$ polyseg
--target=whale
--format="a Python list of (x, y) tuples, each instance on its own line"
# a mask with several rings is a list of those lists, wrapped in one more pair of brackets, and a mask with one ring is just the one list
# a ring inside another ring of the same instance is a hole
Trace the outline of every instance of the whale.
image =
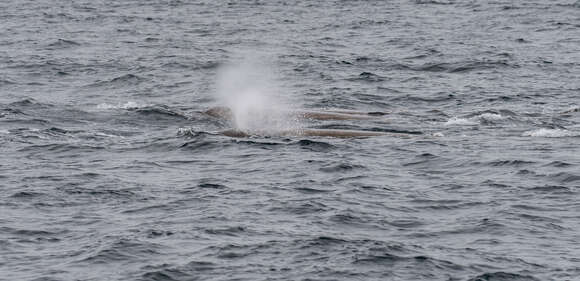
[[(387, 115), (389, 113), (381, 112), (364, 112), (345, 110), (327, 110), (319, 111), (298, 110), (294, 111), (290, 111), (284, 112), (287, 116), (300, 119), (313, 120), (369, 120), (376, 119), (381, 116)], [(216, 106), (204, 111), (205, 114), (216, 118), (227, 120), (233, 120), (233, 115), (232, 111), (230, 108), (222, 106)]]
[(218, 134), (230, 137), (239, 138), (245, 138), (257, 136), (257, 137), (264, 136), (298, 137), (320, 137), (343, 138), (362, 138), (382, 136), (394, 136), (398, 137), (409, 138), (417, 134), (402, 133), (373, 131), (355, 130), (331, 129), (305, 129), (293, 130), (271, 131), (254, 131), (250, 132), (233, 129), (219, 131)]
[[(217, 132), (219, 134), (230, 137), (243, 138), (259, 136), (304, 137), (302, 136), (315, 137), (352, 138), (360, 138), (384, 136), (411, 137), (419, 133), (411, 133), (374, 131), (335, 129), (320, 129), (302, 128), (304, 129), (282, 130), (259, 130), (247, 131), (236, 129), (229, 129)], [(364, 112), (345, 110), (325, 110), (319, 111), (298, 110), (284, 112), (285, 116), (305, 120), (375, 120), (381, 117), (390, 114), (385, 112)], [(202, 112), (209, 116), (223, 120), (230, 121), (234, 120), (234, 114), (230, 108), (222, 106), (216, 106)]]

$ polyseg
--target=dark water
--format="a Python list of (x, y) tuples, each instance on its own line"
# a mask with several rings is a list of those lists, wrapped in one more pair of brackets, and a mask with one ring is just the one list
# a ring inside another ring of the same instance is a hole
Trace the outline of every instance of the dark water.
[[(580, 280), (580, 3), (573, 0), (541, 1), (264, 1), (4, 1), (0, 1), (0, 278), (4, 280), (512, 280)], [(279, 89), (306, 108), (337, 108), (394, 112), (382, 121), (328, 121), (309, 124), (313, 127), (423, 132), (410, 138), (388, 136), (358, 139), (287, 137), (231, 138), (210, 133), (228, 126), (198, 112), (216, 104), (215, 81), (219, 67), (250, 50), (267, 54), (279, 75)]]

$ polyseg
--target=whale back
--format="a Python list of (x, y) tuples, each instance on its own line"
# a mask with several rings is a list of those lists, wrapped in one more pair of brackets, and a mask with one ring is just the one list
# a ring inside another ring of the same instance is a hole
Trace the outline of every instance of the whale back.
[(219, 132), (219, 134), (230, 137), (239, 138), (244, 138), (254, 136), (272, 136), (295, 137), (305, 136), (308, 137), (321, 137), (344, 138), (359, 138), (379, 136), (393, 136), (407, 138), (413, 136), (405, 133), (394, 133), (374, 131), (354, 130), (317, 129), (310, 129), (292, 130), (269, 132), (247, 132), (239, 130), (231, 129)]
[(204, 113), (210, 116), (221, 119), (230, 120), (232, 119), (233, 115), (233, 114), (230, 108), (222, 106), (216, 106), (218, 107), (213, 107), (205, 111)]

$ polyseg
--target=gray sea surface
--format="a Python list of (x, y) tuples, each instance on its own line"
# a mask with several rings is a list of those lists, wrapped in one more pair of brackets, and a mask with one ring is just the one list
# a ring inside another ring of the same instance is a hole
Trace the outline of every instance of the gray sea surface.
[[(475, 281), (580, 280), (580, 2), (575, 0), (485, 1), (423, 0), (363, 1), (262, 1), (94, 0), (90, 1), (2, 0), (0, 10), (0, 280), (456, 280)], [(217, 134), (233, 125), (202, 113), (220, 103), (218, 79), (221, 67), (250, 57), (268, 66), (269, 86), (295, 107), (310, 110), (341, 109), (390, 114), (369, 120), (331, 120), (306, 122), (306, 128), (378, 131), (394, 133), (380, 137), (346, 138), (263, 135), (235, 138)]]

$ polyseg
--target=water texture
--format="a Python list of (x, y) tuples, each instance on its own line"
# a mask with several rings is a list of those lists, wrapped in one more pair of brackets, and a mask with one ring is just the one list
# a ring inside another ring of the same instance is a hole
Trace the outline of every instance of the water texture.
[[(191, 1), (163, 0), (28, 1), (0, 1), (0, 280), (461, 280), (469, 281), (580, 280), (580, 2), (573, 0), (533, 1)], [(412, 133), (368, 138), (341, 139), (320, 137), (269, 136), (236, 138), (215, 134), (233, 125), (200, 112), (220, 103), (218, 78), (221, 67), (248, 57), (268, 63), (272, 89), (297, 108), (391, 112), (375, 120), (313, 121), (303, 126), (315, 129), (346, 129)]]

